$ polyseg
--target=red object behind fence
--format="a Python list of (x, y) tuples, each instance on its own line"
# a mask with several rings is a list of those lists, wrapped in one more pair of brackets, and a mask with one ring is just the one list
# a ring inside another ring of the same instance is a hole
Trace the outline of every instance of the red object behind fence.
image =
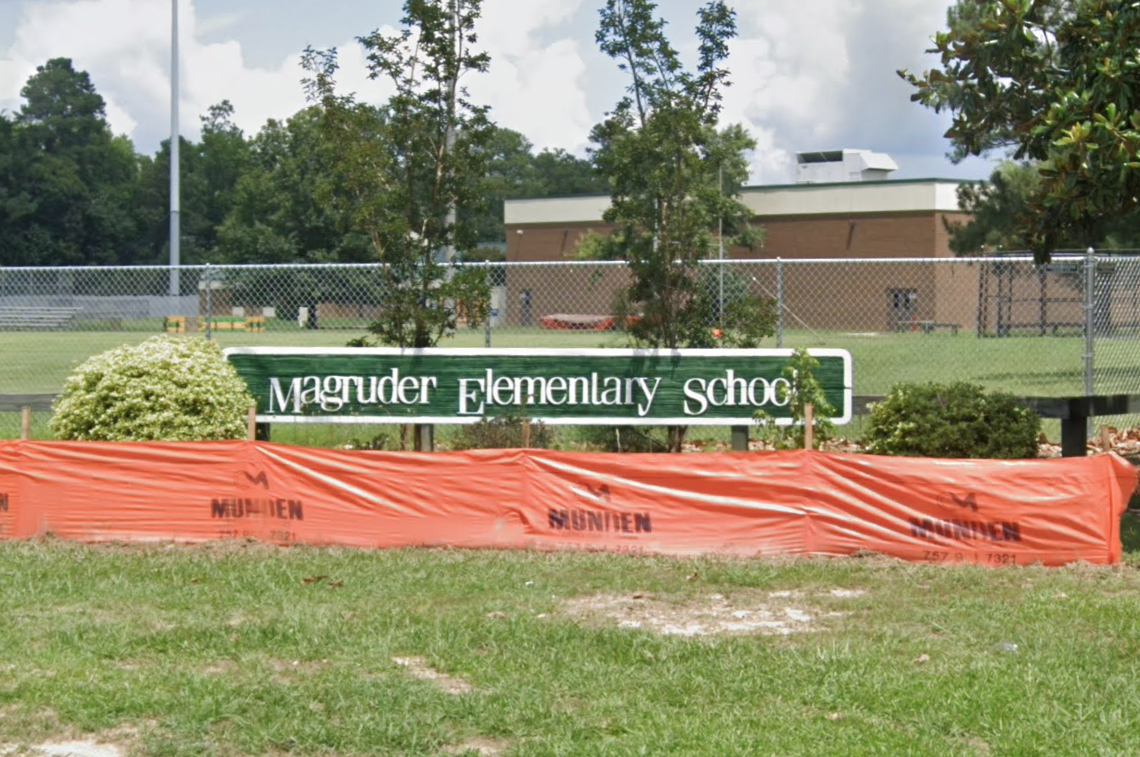
[[(610, 331), (618, 328), (619, 321), (618, 317), (610, 315), (564, 314), (553, 314), (540, 317), (540, 324), (544, 329), (567, 330)], [(640, 316), (626, 316), (625, 323), (627, 328), (641, 320)]]
[(607, 550), (685, 555), (707, 553), (747, 556), (778, 554), (848, 555), (865, 549), (914, 561), (966, 561), (992, 565), (1066, 562), (1115, 563), (1120, 559), (1119, 519), (1137, 482), (1137, 469), (1116, 455), (1029, 461), (930, 460), (811, 452), (688, 455), (567, 453), (531, 450), (497, 450), (456, 453), (395, 453), (326, 450), (252, 442), (142, 443), (0, 442), (0, 538), (24, 538), (47, 534), (80, 541), (208, 540), (248, 537), (273, 543), (335, 544), (365, 547), (431, 546)]

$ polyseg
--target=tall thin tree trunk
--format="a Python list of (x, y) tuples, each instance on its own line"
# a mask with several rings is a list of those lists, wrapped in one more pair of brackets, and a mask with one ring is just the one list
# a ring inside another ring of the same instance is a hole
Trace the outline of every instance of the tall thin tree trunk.
[(682, 451), (683, 445), (688, 428), (688, 426), (682, 425), (667, 426), (668, 434), (668, 451), (672, 453), (678, 453)]

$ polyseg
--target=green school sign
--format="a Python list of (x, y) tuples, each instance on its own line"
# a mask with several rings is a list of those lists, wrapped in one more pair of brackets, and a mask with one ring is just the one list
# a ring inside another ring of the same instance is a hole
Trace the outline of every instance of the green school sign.
[[(785, 349), (647, 351), (627, 349), (527, 349), (267, 348), (230, 348), (224, 352), (257, 400), (257, 422), (406, 423), (438, 424), (471, 423), (509, 413), (553, 425), (749, 425), (760, 409), (781, 423), (791, 423), (786, 396), (789, 381), (782, 375), (794, 351)], [(851, 359), (845, 350), (808, 350), (821, 365), (813, 372), (837, 414), (832, 420), (839, 425), (851, 420)]]

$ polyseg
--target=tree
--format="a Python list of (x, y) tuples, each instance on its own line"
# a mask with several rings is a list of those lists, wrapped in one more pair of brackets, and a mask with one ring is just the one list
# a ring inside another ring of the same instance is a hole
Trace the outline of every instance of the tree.
[(970, 256), (1002, 250), (1018, 250), (1024, 244), (1020, 219), (1028, 211), (1031, 194), (1040, 186), (1040, 176), (1034, 164), (1003, 161), (993, 172), (986, 183), (965, 183), (959, 186), (957, 193), (960, 207), (971, 216), (966, 222), (945, 222), (950, 235), (949, 246), (956, 255)]
[(504, 201), (508, 198), (542, 195), (542, 185), (536, 173), (532, 145), (521, 133), (504, 127), (492, 126), (490, 137), (486, 146), (487, 164), (484, 186), (486, 201), (481, 208), (469, 208), (465, 214), (470, 216), (469, 222), (473, 225), (477, 240), (482, 243), (501, 243), (505, 241), (504, 213)]
[(505, 243), (504, 201), (511, 198), (561, 196), (607, 193), (605, 178), (596, 172), (591, 162), (574, 156), (561, 149), (545, 150), (534, 156), (532, 143), (521, 133), (495, 124), (486, 148), (488, 160), (483, 192), (487, 202), (482, 209), (468, 210), (479, 243)]
[[(136, 189), (136, 205), (134, 211), (139, 223), (139, 253), (133, 262), (165, 266), (169, 260), (170, 224), (170, 140), (163, 140), (155, 156), (142, 161)], [(180, 260), (183, 265), (196, 265), (215, 260), (217, 225), (209, 216), (207, 206), (209, 193), (201, 147), (180, 136), (180, 223)]]
[(611, 188), (611, 206), (603, 217), (618, 228), (606, 241), (606, 254), (626, 259), (634, 277), (627, 294), (627, 306), (639, 316), (629, 332), (636, 342), (653, 347), (709, 346), (717, 315), (703, 307), (698, 271), (700, 262), (716, 255), (718, 227), (725, 225), (730, 236), (749, 235), (751, 212), (735, 196), (748, 175), (744, 152), (755, 144), (741, 126), (717, 130), (721, 88), (727, 84), (728, 71), (719, 67), (727, 53), (727, 42), (735, 33), (734, 13), (719, 1), (701, 8), (697, 30), (701, 52), (697, 72), (686, 72), (664, 33), (664, 22), (651, 16), (656, 6), (647, 0), (608, 0), (597, 36), (602, 51), (619, 60), (619, 68), (630, 73), (629, 93), (591, 134), (593, 160)]
[(29, 172), (28, 155), (21, 147), (18, 126), (5, 113), (0, 113), (0, 265), (21, 265), (32, 255), (24, 248), (35, 245), (27, 238), (26, 230), (37, 209), (35, 198), (31, 195), (27, 177)]
[[(87, 73), (75, 69), (69, 59), (56, 58), (40, 66), (21, 91), (25, 101), (13, 118), (0, 115), (0, 263), (11, 265), (114, 265), (165, 264), (169, 239), (169, 143), (164, 143), (154, 158), (137, 154), (129, 138), (114, 135), (105, 117), (105, 105)], [(201, 144), (182, 143), (183, 262), (217, 260), (217, 230), (229, 211), (238, 177), (247, 169), (249, 146), (232, 122), (233, 106), (226, 101), (212, 107), (203, 121), (203, 138)]]
[(487, 107), (472, 102), (460, 80), (488, 68), (489, 56), (472, 50), (477, 41), (473, 28), (480, 12), (481, 0), (405, 0), (402, 32), (387, 37), (378, 31), (360, 39), (367, 51), (371, 78), (387, 80), (394, 92), (380, 110), (369, 108), (350, 96), (335, 93), (336, 52), (307, 50), (304, 59), (309, 97), (321, 105), (325, 128), (334, 147), (331, 182), (326, 185), (327, 197), (346, 212), (351, 227), (367, 235), (386, 281), (380, 316), (369, 328), (381, 343), (404, 347), (429, 347), (456, 330), (459, 310), (466, 305), (476, 318), (486, 305), (488, 290), (482, 269), (458, 269), (453, 262), (476, 248), (479, 241), (472, 210), (481, 207), (492, 129)]
[[(627, 94), (591, 133), (594, 166), (608, 180), (612, 204), (603, 217), (617, 229), (602, 245), (610, 255), (627, 260), (633, 277), (623, 304), (628, 313), (629, 332), (636, 344), (666, 349), (713, 344), (715, 326), (730, 332), (748, 322), (718, 324), (717, 299), (708, 297), (709, 281), (700, 276), (700, 262), (716, 255), (718, 226), (747, 237), (751, 229), (751, 213), (735, 196), (748, 174), (744, 151), (755, 145), (741, 126), (717, 131), (722, 88), (728, 85), (729, 71), (723, 67), (729, 40), (736, 35), (735, 13), (720, 0), (711, 1), (698, 11), (698, 61), (695, 70), (687, 71), (664, 33), (665, 21), (654, 17), (656, 5), (649, 0), (606, 0), (596, 38), (601, 50), (616, 61), (629, 78)], [(686, 428), (671, 428), (669, 448), (679, 450)]]
[(504, 220), (504, 201), (511, 198), (530, 197), (567, 196), (585, 194), (603, 194), (608, 190), (605, 180), (595, 169), (591, 162), (574, 156), (561, 149), (545, 150), (534, 156), (532, 143), (521, 133), (497, 125), (493, 127), (487, 148), (488, 161), (483, 193), (487, 203), (481, 210), (471, 212), (478, 240), (483, 243), (502, 243), (506, 242)]
[(295, 114), (283, 123), (271, 119), (253, 139), (247, 158), (248, 166), (233, 188), (229, 211), (218, 231), (219, 261), (229, 263), (281, 263), (366, 262), (371, 258), (369, 245), (361, 233), (345, 233), (346, 221), (342, 210), (325, 201), (322, 188), (332, 182), (329, 164), (333, 157), (332, 148), (322, 127), (323, 115), (318, 107), (310, 107)]
[(86, 72), (74, 70), (70, 59), (56, 57), (39, 67), (21, 90), (21, 96), (25, 101), (16, 117), (18, 122), (29, 127), (36, 147), (47, 153), (67, 153), (98, 145), (110, 132), (105, 120), (105, 104)]
[[(202, 117), (202, 141), (196, 144), (180, 137), (181, 263), (191, 265), (225, 260), (225, 254), (219, 248), (218, 234), (233, 205), (237, 182), (249, 167), (250, 145), (242, 133), (232, 122), (233, 108), (227, 100), (210, 107), (208, 114)], [(138, 171), (130, 202), (131, 211), (137, 228), (135, 239), (124, 252), (124, 263), (165, 265), (169, 259), (170, 143), (165, 139), (154, 156), (136, 156)]]
[(0, 262), (10, 265), (79, 265), (120, 263), (136, 232), (130, 203), (138, 169), (133, 147), (127, 138), (113, 136), (105, 119), (104, 104), (86, 73), (74, 69), (69, 59), (57, 58), (39, 67), (20, 92), (25, 100), (12, 122), (5, 122), (3, 139), (7, 156), (1, 169), (8, 189), (0, 238)]
[(538, 184), (537, 190), (533, 196), (564, 196), (602, 194), (608, 193), (608, 185), (604, 177), (596, 171), (591, 161), (579, 158), (559, 148), (553, 150), (545, 149), (533, 158), (534, 174)]
[(233, 206), (238, 182), (248, 169), (251, 161), (251, 147), (240, 128), (233, 122), (234, 108), (227, 99), (209, 108), (207, 115), (201, 117), (202, 137), (194, 152), (200, 167), (204, 195), (202, 199), (203, 229), (198, 246), (214, 255), (217, 247), (217, 233)]
[[(993, 172), (987, 182), (962, 184), (958, 189), (959, 205), (971, 216), (967, 222), (945, 222), (950, 235), (949, 246), (956, 254), (969, 256), (984, 252), (1025, 250), (1023, 218), (1029, 213), (1033, 193), (1040, 187), (1041, 177), (1036, 164), (1003, 161)], [(1105, 222), (1100, 246), (1105, 249), (1140, 249), (1140, 213), (1133, 212)], [(1057, 239), (1057, 249), (1084, 250), (1082, 239), (1063, 235)]]
[[(130, 263), (137, 265), (166, 265), (169, 259), (168, 251), (169, 237), (169, 144), (165, 140), (155, 156), (137, 156), (139, 176), (134, 186), (132, 204), (136, 225), (136, 234), (129, 257)], [(191, 250), (184, 250), (182, 261), (192, 260)], [(183, 149), (188, 149), (184, 142)]]
[[(373, 260), (371, 247), (363, 233), (350, 230), (343, 209), (325, 200), (323, 187), (331, 183), (332, 148), (322, 127), (323, 114), (313, 105), (293, 115), (284, 123), (271, 119), (252, 140), (247, 158), (248, 166), (233, 188), (229, 212), (218, 230), (217, 262), (243, 264), (282, 264), (361, 263)], [(283, 317), (294, 317), (303, 306), (308, 309), (310, 327), (319, 327), (318, 304), (324, 302), (365, 302), (376, 299), (375, 287), (368, 284), (369, 272), (357, 269), (346, 270), (310, 267), (284, 271), (266, 268), (227, 272), (228, 284), (237, 298), (250, 307), (273, 305)], [(225, 180), (214, 184), (224, 188)]]
[(1031, 193), (1026, 211), (1020, 217), (1024, 241), (1041, 262), (1065, 239), (1077, 240), (1082, 246), (1099, 244), (1110, 221), (1132, 214), (1140, 203), (1140, 110), (1134, 107), (1134, 93), (1140, 89), (1140, 68), (1135, 65), (1134, 52), (1140, 45), (1140, 5), (1112, 0), (961, 0), (948, 12), (948, 30), (936, 33), (931, 53), (940, 55), (941, 66), (917, 76), (903, 70), (898, 73), (916, 88), (911, 99), (937, 111), (953, 113), (953, 124), (946, 134), (954, 148), (953, 156), (980, 155), (992, 150), (1007, 149), (1015, 160), (1036, 162), (1041, 184)]

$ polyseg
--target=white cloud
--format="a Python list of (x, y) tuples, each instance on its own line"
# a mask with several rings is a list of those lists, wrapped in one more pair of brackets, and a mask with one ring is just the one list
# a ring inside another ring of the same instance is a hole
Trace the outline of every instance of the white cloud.
[(587, 106), (584, 85), (585, 66), (579, 41), (556, 34), (577, 11), (583, 0), (531, 0), (524, 4), (503, 0), (487, 0), (477, 30), (480, 41), (494, 57), (489, 72), (470, 83), (471, 92), (478, 99), (493, 106), (492, 117), (503, 126), (520, 131), (530, 139), (537, 150), (559, 147), (572, 151), (584, 146), (589, 130), (594, 122)]
[(133, 132), (137, 124), (134, 118), (125, 110), (114, 103), (106, 103), (105, 109), (107, 121), (112, 124), (118, 124), (119, 127), (113, 129), (116, 134), (129, 134)]
[(572, 151), (584, 144), (593, 122), (586, 106), (585, 95), (578, 82), (586, 70), (575, 41), (558, 40), (546, 47), (541, 54), (531, 51), (518, 56), (501, 56), (490, 71), (470, 86), (476, 98), (493, 105), (492, 117), (501, 125), (523, 132), (534, 144), (536, 149), (561, 147)]
[(531, 55), (540, 50), (532, 36), (535, 32), (562, 26), (575, 15), (583, 0), (528, 0), (524, 4), (510, 0), (485, 0), (477, 29), (480, 44), (499, 54), (519, 58)]
[(248, 15), (242, 11), (232, 11), (227, 13), (223, 13), (197, 19), (197, 32), (202, 35), (217, 34), (237, 28)]
[[(107, 104), (108, 120), (115, 131), (133, 137), (141, 150), (152, 151), (169, 132), (170, 54), (170, 5), (149, 0), (59, 0), (25, 5), (15, 33), (15, 44), (0, 56), (0, 106), (12, 110), (19, 108), (19, 91), (38, 65), (53, 57), (70, 57), (77, 68), (87, 71)], [(526, 133), (538, 148), (559, 146), (571, 148), (582, 144), (593, 121), (587, 111), (582, 81), (584, 69), (578, 40), (553, 35), (577, 10), (583, 0), (535, 0), (522, 4), (508, 0), (487, 0), (479, 27), (481, 45), (494, 52), (492, 72), (467, 82), (474, 96), (493, 105), (497, 121)], [(194, 2), (181, 0), (179, 7), (180, 39), (180, 130), (186, 137), (197, 138), (200, 115), (225, 98), (235, 105), (235, 122), (252, 135), (270, 118), (285, 119), (306, 105), (301, 84), (300, 50), (282, 57), (278, 66), (257, 69), (247, 63), (237, 40), (202, 41), (204, 36), (231, 29), (242, 17), (231, 13), (200, 24)], [(339, 87), (371, 103), (383, 100), (389, 89), (384, 82), (368, 80), (364, 52), (351, 36), (340, 47)]]
[(752, 128), (751, 132), (757, 144), (750, 157), (750, 183), (754, 185), (788, 183), (788, 177), (794, 170), (794, 156), (785, 149), (777, 146), (777, 136), (774, 129), (766, 127)]
[[(745, 123), (757, 139), (752, 182), (789, 182), (796, 151), (849, 147), (874, 149), (896, 155), (905, 176), (909, 164), (933, 173), (948, 145), (941, 136), (945, 121), (909, 101), (909, 90), (894, 69), (930, 67), (922, 55), (931, 34), (943, 25), (948, 0), (736, 0), (740, 34), (731, 46), (732, 85), (725, 94), (723, 121)], [(269, 118), (286, 119), (305, 105), (299, 50), (270, 44), (286, 29), (295, 42), (310, 37), (305, 25), (328, 20), (319, 33), (326, 39), (341, 38), (339, 88), (369, 102), (381, 102), (389, 91), (383, 81), (370, 81), (357, 35), (398, 20), (398, 0), (365, 10), (347, 0), (324, 11), (298, 0), (275, 16), (276, 34), (251, 35), (264, 12), (250, 5), (236, 11), (219, 0), (180, 0), (182, 95), (180, 105), (182, 134), (197, 139), (200, 116), (223, 98), (233, 102), (236, 122), (248, 134), (256, 133)], [(474, 99), (491, 104), (496, 122), (524, 133), (538, 149), (558, 147), (579, 152), (586, 146), (589, 131), (619, 97), (625, 78), (597, 51), (593, 38), (598, 0), (484, 0), (478, 46), (492, 55), (491, 71), (466, 82)], [(68, 57), (89, 74), (107, 104), (108, 119), (116, 132), (132, 136), (140, 152), (152, 153), (169, 133), (170, 4), (161, 0), (23, 0), (9, 49), (0, 51), (0, 108), (12, 111), (20, 106), (19, 91), (38, 66), (53, 57)], [(659, 0), (675, 45), (691, 57), (695, 5), (689, 0)], [(255, 66), (244, 46), (258, 43)], [(205, 17), (200, 6), (218, 8)]]
[(849, 0), (798, 0), (792, 3), (770, 0), (742, 0), (738, 5), (740, 34), (731, 46), (729, 66), (733, 74), (733, 84), (726, 93), (724, 121), (745, 123), (757, 138), (753, 180), (768, 183), (790, 181), (793, 168), (792, 155), (799, 151), (849, 146), (832, 144), (842, 131), (843, 117), (837, 105), (845, 88), (849, 86), (851, 65), (846, 34), (861, 6)]
[[(53, 57), (71, 57), (76, 68), (86, 71), (107, 103), (107, 118), (114, 131), (134, 138), (140, 151), (155, 151), (159, 141), (169, 135), (170, 89), (170, 5), (149, 0), (83, 0), (24, 5), (12, 47), (0, 56), (0, 107), (14, 111), (20, 106), (19, 91), (38, 66)], [(235, 16), (216, 18), (200, 29), (194, 3), (182, 0), (179, 5), (180, 89), (180, 132), (189, 138), (197, 138), (200, 118), (212, 105), (228, 98), (236, 107), (235, 120), (248, 134), (258, 131), (268, 118), (286, 118), (305, 106), (299, 53), (285, 56), (275, 69), (248, 67), (240, 43), (230, 40), (208, 43), (201, 41), (203, 31), (214, 33), (237, 21)], [(353, 89), (374, 88), (363, 73), (363, 55), (357, 43), (348, 41), (342, 53), (346, 86)]]
[(730, 66), (735, 84), (726, 93), (724, 120), (743, 122), (751, 128), (759, 143), (754, 165), (761, 173), (752, 180), (791, 181), (794, 152), (822, 149), (868, 148), (890, 153), (900, 158), (924, 151), (928, 159), (921, 164), (900, 160), (900, 175), (945, 175), (949, 170), (930, 172), (931, 167), (946, 162), (941, 157), (948, 147), (941, 135), (940, 121), (909, 100), (910, 88), (895, 73), (900, 67), (920, 70), (933, 64), (922, 56), (932, 34), (944, 25), (947, 1), (903, 0), (737, 0), (739, 35), (731, 46)]

